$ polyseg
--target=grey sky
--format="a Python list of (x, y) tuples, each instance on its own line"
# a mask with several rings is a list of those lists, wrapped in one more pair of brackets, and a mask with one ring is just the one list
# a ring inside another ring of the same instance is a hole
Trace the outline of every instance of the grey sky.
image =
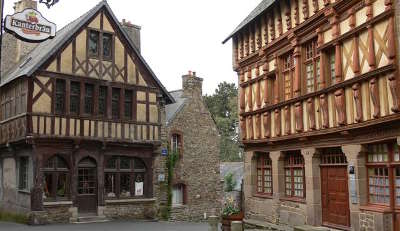
[[(224, 81), (237, 83), (237, 75), (232, 71), (231, 56), (231, 43), (220, 44), (261, 0), (107, 0), (119, 20), (125, 19), (142, 27), (141, 36), (142, 54), (163, 84), (169, 91), (181, 88), (181, 76), (191, 70), (196, 71), (198, 76), (204, 78), (203, 89), (204, 93), (211, 94), (220, 82)], [(43, 4), (39, 4), (39, 9), (46, 18), (56, 23), (59, 29), (97, 4), (101, 0), (61, 0), (49, 10)], [(4, 14), (13, 14), (13, 3), (18, 0), (5, 0)]]

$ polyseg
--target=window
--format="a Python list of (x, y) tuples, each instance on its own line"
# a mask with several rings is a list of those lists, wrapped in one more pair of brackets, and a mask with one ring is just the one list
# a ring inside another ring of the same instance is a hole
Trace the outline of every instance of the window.
[[(109, 33), (102, 33), (98, 31), (92, 30), (89, 31), (88, 49), (88, 53), (90, 57), (95, 58), (102, 58), (105, 60), (111, 60), (112, 58), (113, 49), (112, 45), (113, 41), (113, 35)], [(100, 48), (100, 40), (102, 40), (102, 45)], [(101, 47), (103, 49), (100, 51)]]
[(181, 154), (182, 150), (182, 136), (179, 134), (172, 134), (171, 139), (171, 149), (172, 153), (177, 153), (179, 157), (182, 153)]
[(283, 68), (284, 88), (284, 100), (288, 100), (292, 98), (292, 81), (294, 70), (294, 66), (292, 53), (288, 54), (283, 57)]
[(269, 156), (269, 154), (260, 154), (257, 159), (257, 193), (260, 194), (265, 194), (272, 195), (272, 171), (271, 160)]
[(120, 89), (116, 88), (113, 88), (112, 91), (112, 117), (115, 119), (119, 119), (120, 115)]
[(70, 100), (70, 113), (73, 114), (79, 114), (80, 102), (80, 83), (78, 82), (71, 82)]
[(19, 160), (19, 190), (28, 190), (28, 177), (29, 161), (29, 157), (20, 157)]
[(94, 89), (94, 85), (90, 84), (85, 84), (85, 113), (88, 114), (93, 114), (93, 107)]
[(58, 114), (64, 114), (65, 112), (65, 89), (66, 91), (65, 84), (65, 80), (57, 79), (56, 82), (56, 93), (55, 108), (55, 113)]
[(96, 57), (100, 56), (99, 55), (99, 32), (97, 31), (91, 30), (89, 31), (89, 35), (88, 50), (89, 56)]
[(305, 60), (304, 64), (306, 69), (306, 93), (311, 93), (315, 91), (315, 90), (319, 90), (320, 73), (319, 60), (319, 53), (316, 52), (316, 41), (308, 42), (305, 46)]
[(103, 34), (103, 59), (112, 59), (112, 34), (104, 33)]
[(328, 75), (330, 79), (330, 84), (333, 85), (336, 83), (335, 68), (335, 51), (333, 50), (331, 50), (327, 55), (329, 63), (328, 69), (329, 71)]
[(304, 160), (300, 152), (296, 152), (286, 153), (285, 160), (285, 193), (286, 197), (290, 197), (305, 198), (305, 185), (304, 164)]
[(185, 186), (182, 184), (178, 184), (173, 186), (172, 195), (172, 204), (173, 206), (177, 206), (185, 204), (185, 200), (184, 202), (185, 196)]
[(99, 93), (98, 104), (99, 102), (98, 108), (98, 112), (100, 116), (105, 116), (107, 113), (107, 87), (103, 86), (100, 86), (99, 89)]
[[(395, 205), (400, 207), (400, 157), (398, 145), (394, 143), (380, 143), (378, 144), (374, 144), (368, 145), (367, 165), (368, 183), (368, 191), (369, 195), (368, 197), (369, 203), (373, 204), (390, 205), (391, 199), (394, 196)], [(395, 191), (395, 195), (391, 195), (390, 190), (392, 184), (394, 184)], [(391, 179), (390, 171), (394, 171), (393, 174), (394, 179)], [(394, 168), (388, 167), (390, 164)]]
[(57, 155), (50, 158), (46, 163), (43, 169), (42, 168), (44, 180), (43, 185), (43, 199), (51, 199), (56, 200), (60, 199), (65, 198), (69, 195), (69, 170), (66, 163), (64, 159)]
[(124, 110), (125, 118), (130, 119), (132, 118), (132, 90), (125, 90), (125, 95)]
[(105, 165), (105, 180), (104, 184), (106, 197), (115, 198), (113, 197), (120, 198), (136, 196), (144, 196), (144, 189), (145, 175), (146, 171), (144, 163), (138, 158), (110, 156), (111, 157), (106, 158)]

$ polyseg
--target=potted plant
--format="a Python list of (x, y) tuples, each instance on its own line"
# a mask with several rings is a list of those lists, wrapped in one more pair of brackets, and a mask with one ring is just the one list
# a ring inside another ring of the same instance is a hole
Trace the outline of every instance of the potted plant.
[(233, 197), (229, 197), (225, 200), (225, 204), (222, 213), (222, 230), (225, 231), (230, 231), (231, 229), (231, 222), (234, 221), (241, 221), (243, 218), (243, 213), (235, 203)]

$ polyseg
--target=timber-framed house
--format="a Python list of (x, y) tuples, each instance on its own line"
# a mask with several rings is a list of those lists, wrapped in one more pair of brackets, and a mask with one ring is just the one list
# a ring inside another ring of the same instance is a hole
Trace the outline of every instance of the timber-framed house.
[(241, 137), (245, 150), (245, 170), (244, 185), (246, 222), (253, 223), (260, 221), (290, 226), (303, 225), (324, 226), (347, 230), (400, 230), (400, 156), (399, 152), (400, 136), (399, 41), (398, 20), (400, 1), (393, 0), (263, 0), (224, 42), (232, 38), (233, 46), (233, 69), (238, 73), (240, 122)]
[[(115, 218), (124, 217), (153, 219), (157, 216), (161, 195), (157, 174), (164, 172), (160, 154), (164, 125), (165, 105), (174, 101), (147, 64), (134, 41), (119, 22), (106, 1), (101, 1), (98, 5), (57, 32), (56, 37), (39, 44), (1, 77), (0, 92), (0, 208), (10, 211), (33, 213), (33, 223), (78, 221), (81, 216), (89, 215), (104, 218)], [(16, 2), (16, 10), (24, 4), (36, 6), (36, 2), (29, 0)]]

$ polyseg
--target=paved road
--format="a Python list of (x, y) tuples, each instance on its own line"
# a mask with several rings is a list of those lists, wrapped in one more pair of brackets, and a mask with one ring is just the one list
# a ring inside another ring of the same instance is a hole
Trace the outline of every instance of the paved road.
[(208, 231), (208, 225), (204, 223), (181, 223), (159, 222), (152, 222), (118, 221), (113, 221), (111, 222), (100, 223), (82, 224), (59, 224), (55, 225), (35, 226), (30, 226), (18, 224), (10, 223), (0, 222), (0, 231)]

